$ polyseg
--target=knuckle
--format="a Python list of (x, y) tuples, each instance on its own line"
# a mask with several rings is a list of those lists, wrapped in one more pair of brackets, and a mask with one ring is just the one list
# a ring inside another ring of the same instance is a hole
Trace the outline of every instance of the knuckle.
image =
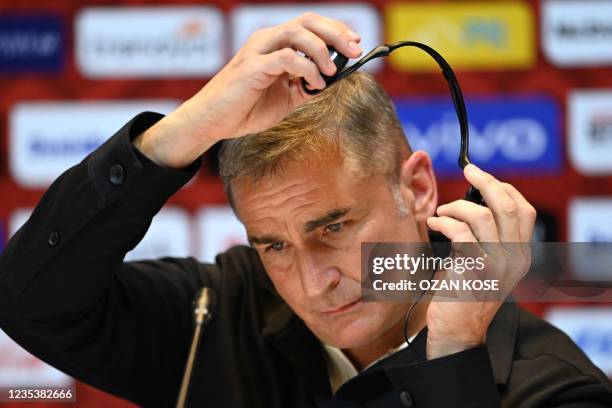
[(270, 34), (270, 28), (259, 28), (252, 33), (247, 42), (251, 42), (258, 41), (264, 38)]
[(527, 215), (531, 220), (535, 220), (537, 217), (537, 211), (533, 206), (529, 204), (527, 209), (526, 211)]
[(282, 26), (282, 33), (285, 38), (291, 39), (293, 38), (300, 33), (303, 29), (301, 25), (293, 23), (289, 23)]
[(516, 216), (518, 212), (517, 204), (510, 200), (507, 200), (502, 203), (501, 207), (501, 211), (503, 215), (510, 216)]
[(490, 175), (486, 174), (488, 175), (483, 175), (485, 188), (486, 187), (491, 188), (495, 187), (495, 185), (499, 183), (499, 181)]
[(487, 223), (493, 222), (494, 219), (493, 214), (491, 210), (485, 207), (483, 207), (480, 211), (478, 215), (479, 220), (480, 220)]
[(456, 224), (455, 228), (457, 233), (461, 235), (466, 235), (471, 232), (471, 230), (469, 226), (465, 223), (464, 222), (460, 222)]
[(339, 31), (340, 29), (341, 34), (345, 34), (346, 32), (350, 30), (350, 27), (346, 24), (340, 21), (338, 21), (336, 22), (338, 29)]
[(315, 13), (311, 11), (308, 11), (299, 16), (299, 18), (298, 19), (303, 22), (308, 22), (313, 20), (319, 17), (318, 14)]
[(289, 63), (293, 62), (297, 55), (294, 50), (293, 50), (289, 48), (283, 48), (279, 53), (280, 58), (283, 62), (288, 63)]

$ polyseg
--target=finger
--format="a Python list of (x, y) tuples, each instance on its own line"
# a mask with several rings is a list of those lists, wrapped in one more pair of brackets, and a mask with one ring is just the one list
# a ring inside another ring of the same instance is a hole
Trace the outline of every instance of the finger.
[(508, 193), (501, 183), (491, 175), (483, 171), (474, 165), (469, 163), (464, 170), (464, 174), (466, 178), (475, 188), (479, 190), (483, 198), (493, 213), (496, 225), (499, 233), (500, 241), (505, 242), (519, 242), (520, 238), (519, 230), (518, 209), (518, 205)]
[(468, 224), (471, 230), (477, 239), (482, 242), (499, 242), (499, 235), (493, 214), (489, 208), (464, 200), (457, 200), (451, 203), (442, 205), (437, 209), (438, 216), (447, 216)]
[(310, 88), (322, 89), (326, 86), (315, 63), (297, 54), (295, 50), (288, 48), (281, 49), (272, 53), (260, 56), (262, 69), (265, 74), (276, 77), (286, 73), (295, 76), (303, 77), (308, 83)]
[(466, 223), (447, 216), (441, 216), (439, 217), (429, 217), (427, 220), (427, 224), (432, 230), (440, 232), (447, 237), (450, 241), (454, 243), (473, 242), (477, 242), (477, 240), (469, 226)]
[(340, 53), (350, 58), (356, 58), (360, 56), (362, 52), (361, 48), (358, 44), (361, 39), (359, 35), (353, 31), (345, 24), (340, 21), (318, 15), (314, 13), (307, 13), (297, 18), (301, 25), (322, 39), (325, 43), (333, 46)]
[(515, 187), (507, 183), (502, 183), (502, 185), (518, 205), (519, 230), (520, 242), (529, 242), (532, 240), (534, 227), (537, 215), (537, 213), (535, 209)]
[(289, 39), (291, 48), (302, 52), (314, 61), (321, 72), (329, 76), (335, 75), (337, 69), (330, 56), (326, 43), (319, 37), (310, 31), (300, 26), (298, 26), (294, 35)]

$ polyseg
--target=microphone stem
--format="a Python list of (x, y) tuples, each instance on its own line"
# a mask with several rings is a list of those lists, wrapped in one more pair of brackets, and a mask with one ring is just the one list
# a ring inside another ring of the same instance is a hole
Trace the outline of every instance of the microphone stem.
[(202, 330), (202, 326), (201, 322), (196, 325), (192, 342), (182, 383), (177, 403), (176, 408), (184, 408), (190, 384), (192, 371), (198, 345)]

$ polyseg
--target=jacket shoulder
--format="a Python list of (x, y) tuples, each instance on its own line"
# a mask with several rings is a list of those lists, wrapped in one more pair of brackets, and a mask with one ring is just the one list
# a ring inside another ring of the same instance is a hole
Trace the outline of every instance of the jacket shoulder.
[(569, 403), (589, 404), (596, 407), (612, 406), (612, 386), (604, 373), (596, 367), (572, 340), (563, 332), (549, 323), (525, 310), (520, 309), (518, 327), (510, 375), (502, 393), (504, 406), (514, 407), (527, 406), (557, 406)]
[(572, 367), (579, 374), (591, 376), (600, 380), (608, 381), (606, 376), (597, 368), (567, 334), (541, 318), (524, 309), (520, 309), (519, 318), (519, 325), (516, 349), (515, 351), (521, 359), (530, 360), (540, 357), (547, 357), (558, 364)]

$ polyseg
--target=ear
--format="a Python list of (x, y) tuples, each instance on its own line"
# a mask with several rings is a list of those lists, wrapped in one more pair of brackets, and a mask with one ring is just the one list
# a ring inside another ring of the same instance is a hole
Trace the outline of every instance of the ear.
[(407, 203), (413, 202), (413, 213), (416, 222), (426, 222), (427, 218), (434, 215), (438, 201), (437, 185), (430, 157), (425, 151), (420, 150), (414, 152), (402, 162), (400, 170), (400, 191), (402, 195)]

